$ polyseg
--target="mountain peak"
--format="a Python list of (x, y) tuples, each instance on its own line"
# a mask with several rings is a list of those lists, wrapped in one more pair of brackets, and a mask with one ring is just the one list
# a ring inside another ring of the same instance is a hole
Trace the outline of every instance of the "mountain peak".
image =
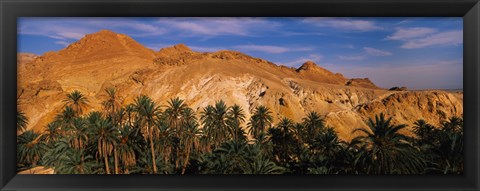
[(318, 65), (312, 61), (308, 61), (303, 64), (301, 64), (303, 65), (296, 70), (307, 70), (312, 69), (318, 67)]
[(117, 33), (110, 30), (104, 29), (103, 29), (95, 33), (92, 34), (117, 34)]
[(189, 52), (193, 52), (192, 51), (189, 47), (184, 44), (176, 44), (176, 45), (168, 47), (162, 48), (159, 51), (160, 55), (161, 54), (169, 55), (174, 54)]
[(71, 44), (67, 47), (59, 51), (58, 54), (63, 58), (81, 60), (85, 59), (89, 60), (96, 59), (104, 59), (116, 57), (126, 55), (133, 55), (138, 57), (147, 58), (153, 58), (153, 51), (146, 48), (140, 44), (130, 37), (124, 34), (119, 34), (109, 30), (101, 30), (95, 33), (88, 34), (79, 40)]
[(184, 44), (176, 44), (178, 45), (174, 45), (173, 48), (179, 51), (186, 51), (184, 52), (188, 51), (191, 51), (191, 49), (187, 46)]
[(315, 81), (319, 81), (327, 83), (340, 84), (344, 84), (346, 80), (342, 74), (335, 74), (328, 70), (319, 66), (315, 63), (312, 61), (307, 61), (300, 67), (296, 69), (296, 71), (305, 77), (311, 79)]

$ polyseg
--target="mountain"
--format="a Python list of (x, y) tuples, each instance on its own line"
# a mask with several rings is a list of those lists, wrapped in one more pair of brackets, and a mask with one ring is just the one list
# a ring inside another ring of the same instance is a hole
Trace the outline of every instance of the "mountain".
[(116, 87), (124, 105), (132, 103), (135, 97), (142, 94), (147, 95), (159, 104), (166, 105), (169, 98), (178, 97), (186, 100), (186, 103), (198, 113), (206, 106), (222, 99), (229, 105), (237, 104), (243, 107), (248, 119), (256, 106), (265, 105), (272, 110), (275, 124), (281, 117), (287, 117), (299, 122), (309, 111), (316, 111), (325, 117), (326, 124), (335, 128), (342, 139), (349, 140), (352, 136), (351, 131), (358, 127), (366, 127), (364, 120), (381, 112), (390, 111), (389, 116), (393, 116), (395, 121), (410, 125), (419, 118), (425, 118), (429, 123), (438, 124), (444, 117), (438, 113), (442, 113), (446, 116), (463, 115), (463, 94), (438, 91), (405, 91), (401, 92), (389, 91), (378, 87), (368, 79), (349, 79), (340, 74), (331, 72), (309, 60), (297, 69), (279, 65), (235, 51), (224, 50), (210, 53), (192, 51), (188, 46), (181, 44), (156, 51), (146, 48), (128, 36), (104, 30), (87, 36), (57, 52), (51, 52), (28, 59), (19, 59), (18, 76), (18, 99), (19, 107), (27, 116), (30, 122), (27, 128), (42, 131), (62, 108), (65, 95), (74, 90), (78, 90), (85, 94), (90, 102), (91, 110), (101, 110), (101, 102), (106, 99), (104, 88)]

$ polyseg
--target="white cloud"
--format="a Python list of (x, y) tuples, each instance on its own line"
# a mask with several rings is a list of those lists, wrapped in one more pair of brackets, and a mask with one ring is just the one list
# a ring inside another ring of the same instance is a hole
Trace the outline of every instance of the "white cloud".
[(31, 25), (33, 24), (26, 24), (19, 29), (19, 33), (22, 34), (31, 35), (46, 36), (50, 38), (61, 40), (71, 39), (75, 40), (79, 40), (81, 38), (86, 34), (93, 32), (93, 30), (89, 30), (85, 28), (79, 27), (72, 27), (64, 26), (53, 24), (46, 24), (44, 25), (38, 24)]
[(237, 45), (239, 46), (234, 46), (235, 49), (238, 49), (242, 51), (257, 51), (261, 52), (272, 53), (276, 54), (281, 53), (287, 52), (290, 50), (287, 48), (278, 46), (260, 45)]
[(367, 31), (382, 30), (383, 28), (377, 25), (375, 22), (366, 20), (359, 19), (341, 18), (328, 18), (320, 17), (318, 18), (308, 18), (303, 20), (304, 23), (308, 23), (319, 27), (326, 27), (345, 30), (358, 31), (364, 32)]
[(204, 52), (214, 52), (222, 50), (226, 50), (225, 48), (221, 47), (209, 47), (193, 46), (187, 46), (190, 47), (193, 51)]
[(455, 45), (459, 45), (463, 43), (463, 31), (459, 30), (455, 30), (457, 31), (449, 31), (435, 34), (421, 38), (415, 39), (410, 40), (401, 45), (401, 48), (408, 49), (414, 49), (427, 47), (434, 46), (444, 46)]
[(86, 35), (82, 33), (72, 32), (60, 32), (56, 34), (64, 38), (69, 39), (75, 39), (77, 40), (82, 38)]
[(357, 61), (363, 60), (367, 58), (364, 56), (339, 56), (337, 57), (341, 60)]
[(395, 32), (391, 35), (386, 37), (386, 39), (391, 40), (406, 40), (419, 37), (422, 37), (432, 33), (436, 32), (436, 30), (432, 28), (420, 27), (414, 27), (412, 28), (397, 28)]
[(55, 44), (58, 44), (66, 46), (65, 47), (71, 44), (65, 41), (56, 41)]
[(56, 19), (46, 18), (38, 18), (30, 19), (20, 20), (19, 25), (19, 34), (44, 36), (55, 39), (62, 40), (72, 39), (73, 40), (79, 40), (87, 34), (96, 32), (102, 29), (109, 29), (119, 33), (128, 30), (130, 36), (152, 36), (164, 34), (168, 31), (159, 27), (131, 19), (109, 18), (108, 19), (102, 18), (67, 18), (69, 19), (61, 18)]
[(198, 36), (198, 35), (205, 36), (233, 35), (243, 36), (250, 35), (256, 32), (260, 31), (274, 29), (281, 25), (275, 22), (262, 19), (258, 18), (225, 18), (221, 17), (222, 18), (163, 18), (158, 20), (157, 23), (160, 26), (164, 26), (176, 30), (183, 35)]
[(312, 61), (317, 63), (318, 62), (322, 60), (323, 56), (318, 54), (311, 54), (307, 57), (301, 57), (295, 60), (289, 62), (283, 63), (280, 62), (279, 64), (291, 67), (298, 67), (302, 64), (308, 61)]
[(291, 51), (309, 51), (314, 49), (314, 47), (292, 47), (294, 48), (278, 46), (268, 45), (238, 45), (233, 47), (235, 49), (237, 49), (241, 51), (255, 51), (268, 53), (275, 54), (283, 53)]
[(394, 55), (390, 52), (386, 51), (373, 48), (369, 47), (365, 47), (363, 48), (366, 53), (373, 56), (389, 56)]

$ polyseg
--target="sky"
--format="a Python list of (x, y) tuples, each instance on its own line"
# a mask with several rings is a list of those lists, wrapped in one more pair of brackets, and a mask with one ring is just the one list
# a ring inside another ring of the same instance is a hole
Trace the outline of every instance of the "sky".
[(363, 78), (367, 77), (380, 87), (387, 88), (404, 85), (410, 89), (463, 89), (463, 19), (459, 17), (402, 18), (398, 17), (381, 18), (347, 17), (335, 18), (317, 17), (305, 18), (301, 17), (289, 18), (276, 17), (264, 18), (205, 18), (171, 17), (149, 18), (58, 18), (54, 17), (42, 18), (18, 18), (18, 52), (34, 53), (40, 55), (49, 51), (57, 51), (80, 39), (86, 34), (94, 33), (104, 29), (128, 35), (143, 45), (156, 51), (161, 48), (183, 43), (195, 51), (210, 52), (221, 50), (237, 50), (252, 56), (268, 60), (277, 64), (297, 68), (309, 60), (335, 73), (341, 73), (348, 78)]

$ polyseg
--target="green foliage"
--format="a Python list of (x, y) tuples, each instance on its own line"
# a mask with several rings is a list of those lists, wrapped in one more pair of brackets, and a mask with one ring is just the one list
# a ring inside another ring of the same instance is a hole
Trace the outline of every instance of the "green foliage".
[(36, 166), (45, 153), (48, 149), (48, 147), (44, 142), (40, 141), (40, 135), (36, 133), (31, 130), (27, 131), (26, 131), (17, 137), (17, 159), (18, 163), (23, 164), (27, 166)]
[(26, 127), (28, 124), (28, 118), (24, 115), (26, 114), (22, 112), (17, 110), (17, 131), (25, 131)]
[(84, 150), (80, 150), (80, 151), (69, 149), (71, 150), (67, 150), (65, 154), (61, 155), (59, 158), (61, 165), (59, 165), (56, 169), (55, 167), (55, 172), (59, 174), (95, 174), (97, 170), (102, 167), (95, 161), (94, 161), (92, 156), (90, 155), (85, 156), (85, 154)]
[(65, 104), (65, 106), (70, 107), (75, 115), (75, 116), (79, 116), (83, 114), (84, 110), (89, 106), (89, 102), (85, 95), (80, 92), (81, 91), (76, 90), (67, 95), (67, 97), (63, 100)]
[(350, 142), (341, 141), (333, 128), (326, 126), (322, 117), (317, 112), (309, 112), (299, 124), (287, 118), (282, 118), (274, 125), (272, 113), (266, 106), (259, 106), (253, 109), (251, 117), (247, 119), (245, 110), (238, 105), (229, 106), (221, 100), (202, 108), (198, 119), (194, 110), (178, 97), (168, 100), (164, 112), (149, 96), (141, 95), (135, 98), (133, 103), (123, 106), (115, 88), (108, 88), (106, 101), (102, 102), (103, 110), (83, 114), (89, 106), (86, 97), (78, 91), (74, 91), (66, 96), (64, 109), (46, 127), (42, 134), (24, 130), (29, 120), (23, 113), (17, 112), (18, 147), (17, 158), (18, 170), (23, 170), (38, 165), (43, 165), (54, 170), (57, 174), (108, 174), (112, 173), (131, 174), (463, 174), (463, 118), (453, 116), (445, 120), (437, 127), (421, 119), (412, 124), (415, 137), (409, 137), (399, 132), (406, 129), (406, 124), (393, 124), (391, 120), (382, 114), (366, 121), (368, 128), (359, 128), (352, 131), (362, 133)]
[(263, 132), (267, 129), (271, 127), (273, 120), (272, 114), (270, 110), (265, 106), (262, 105), (255, 108), (255, 109), (248, 125), (250, 128), (249, 133), (255, 138), (256, 138)]
[(401, 134), (398, 131), (406, 127), (406, 125), (395, 125), (391, 124), (391, 118), (386, 119), (383, 113), (378, 116), (375, 116), (375, 122), (371, 118), (367, 122), (369, 129), (358, 128), (354, 130), (354, 132), (359, 131), (364, 134), (353, 139), (351, 143), (357, 151), (354, 163), (356, 169), (363, 173), (370, 174), (414, 174), (421, 173), (425, 167), (425, 161), (421, 156), (419, 150), (413, 146), (408, 137)]

